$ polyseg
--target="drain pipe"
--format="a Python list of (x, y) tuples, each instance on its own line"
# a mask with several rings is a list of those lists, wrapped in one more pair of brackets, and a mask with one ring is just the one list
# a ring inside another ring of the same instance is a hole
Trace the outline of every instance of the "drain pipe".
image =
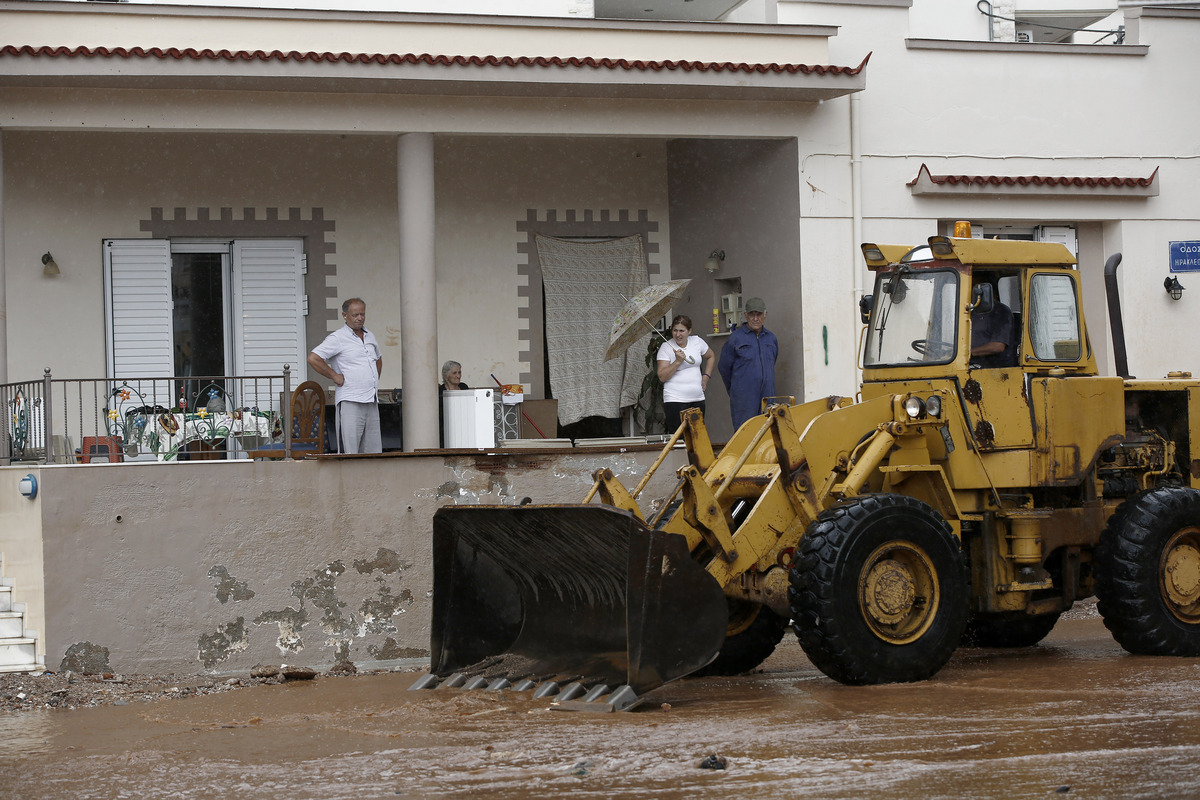
[[(861, 323), (859, 315), (859, 302), (864, 293), (862, 275), (862, 267), (859, 248), (863, 240), (861, 153), (861, 100), (859, 92), (849, 95), (851, 205), (852, 215), (852, 257), (853, 295), (850, 309), (852, 316), (852, 325), (850, 330), (856, 330)], [(856, 388), (862, 384), (862, 373), (857, 350), (854, 354), (854, 384)]]
[(1116, 275), (1117, 270), (1122, 259), (1122, 253), (1114, 253), (1106, 262), (1104, 269), (1104, 276), (1114, 353), (1114, 361), (1117, 374), (1126, 380), (1133, 377), (1129, 373), (1120, 299)]

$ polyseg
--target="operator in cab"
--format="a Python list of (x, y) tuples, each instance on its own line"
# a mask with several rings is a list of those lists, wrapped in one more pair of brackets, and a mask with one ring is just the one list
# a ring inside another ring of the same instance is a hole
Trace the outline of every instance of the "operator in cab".
[[(976, 275), (973, 279), (973, 301), (977, 307), (971, 311), (972, 334), (971, 339), (971, 363), (981, 368), (1001, 368), (1017, 366), (1014, 331), (1014, 315), (1007, 305), (999, 301), (995, 284), (985, 275)], [(984, 285), (990, 286), (993, 299), (989, 311), (976, 294), (975, 289)]]

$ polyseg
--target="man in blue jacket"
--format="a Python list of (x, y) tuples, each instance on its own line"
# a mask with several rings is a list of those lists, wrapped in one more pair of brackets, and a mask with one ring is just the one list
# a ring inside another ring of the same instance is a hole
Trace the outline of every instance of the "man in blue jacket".
[(746, 302), (744, 309), (746, 323), (733, 330), (722, 348), (718, 368), (729, 395), (733, 426), (736, 431), (747, 419), (761, 414), (761, 402), (763, 398), (775, 396), (775, 365), (778, 353), (778, 341), (775, 335), (765, 328), (766, 306), (763, 298), (753, 297)]

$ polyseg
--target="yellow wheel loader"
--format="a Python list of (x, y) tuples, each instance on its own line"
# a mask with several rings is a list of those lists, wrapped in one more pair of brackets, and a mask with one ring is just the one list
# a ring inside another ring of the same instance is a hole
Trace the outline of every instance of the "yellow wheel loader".
[(1179, 372), (1160, 380), (1136, 380), (1127, 375), (1114, 256), (1105, 267), (1118, 377), (1100, 377), (1082, 314), (1080, 278), (1073, 255), (1061, 244), (934, 236), (918, 247), (863, 244), (862, 252), (875, 277), (873, 294), (863, 299), (863, 383), (859, 400), (835, 397), (806, 403), (765, 401), (762, 415), (745, 423), (717, 454), (698, 410), (688, 411), (651, 473), (681, 438), (688, 454), (674, 493), (651, 515), (638, 502), (650, 473), (631, 491), (603, 469), (582, 505), (445, 506), (435, 514), (431, 675), (428, 684), (470, 676), (479, 685), (597, 685), (584, 699), (613, 696), (608, 709), (630, 707), (635, 696), (687, 674), (734, 674), (754, 668), (770, 655), (790, 625), (809, 659), (827, 676), (849, 685), (917, 681), (934, 676), (959, 645), (1030, 646), (1042, 639), (1072, 602), (1096, 594), (1105, 624), (1126, 651), (1144, 654), (1200, 656), (1200, 454), (1190, 450), (1200, 426), (1200, 383)]

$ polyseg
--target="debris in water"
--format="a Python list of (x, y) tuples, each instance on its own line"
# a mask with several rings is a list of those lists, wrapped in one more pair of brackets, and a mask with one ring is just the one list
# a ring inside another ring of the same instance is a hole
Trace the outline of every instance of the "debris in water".
[(699, 768), (704, 769), (722, 770), (726, 769), (727, 763), (726, 758), (714, 754), (710, 754), (699, 763)]

